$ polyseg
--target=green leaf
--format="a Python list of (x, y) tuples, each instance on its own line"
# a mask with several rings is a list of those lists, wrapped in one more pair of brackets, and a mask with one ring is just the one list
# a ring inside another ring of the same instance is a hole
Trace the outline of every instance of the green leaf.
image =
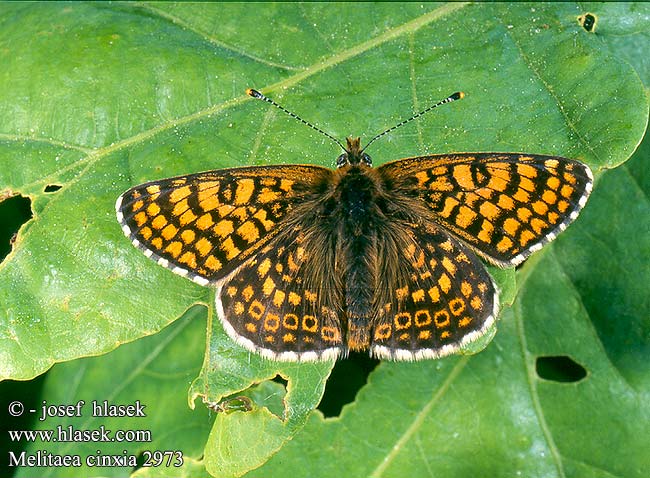
[[(25, 450), (26, 455), (78, 456), (81, 466), (66, 467), (56, 466), (18, 466), (16, 476), (67, 477), (92, 476), (124, 476), (134, 469), (127, 464), (144, 453), (169, 450), (181, 452), (183, 461), (189, 460), (196, 465), (203, 454), (203, 448), (211, 425), (206, 407), (192, 412), (184, 399), (188, 384), (198, 372), (203, 356), (202, 332), (205, 328), (205, 309), (196, 306), (181, 318), (158, 334), (126, 345), (108, 354), (57, 365), (47, 375), (42, 392), (42, 401), (35, 397), (24, 397), (25, 409), (36, 409), (37, 422), (34, 430), (53, 431), (53, 440), (38, 439), (28, 444)], [(132, 406), (131, 416), (101, 416), (105, 400), (108, 408), (112, 405)], [(170, 470), (187, 472), (188, 467), (178, 468), (173, 465), (178, 457), (174, 455), (171, 466), (161, 465), (169, 477)], [(57, 416), (43, 417), (43, 406), (56, 407)], [(74, 405), (73, 416), (60, 416), (60, 407)], [(107, 457), (115, 456), (124, 461), (110, 461), (108, 466), (99, 464)], [(102, 442), (101, 427), (107, 431), (105, 437), (113, 440)], [(134, 415), (138, 402), (144, 416)], [(85, 439), (73, 439), (73, 433), (86, 435)], [(64, 441), (59, 429), (66, 433), (68, 440)], [(101, 440), (89, 438), (91, 431)], [(15, 456), (19, 457), (19, 451), (13, 450)]]
[[(7, 3), (0, 21), (0, 113), (4, 119), (0, 139), (0, 199), (17, 193), (31, 198), (34, 217), (20, 229), (11, 253), (0, 264), (0, 378), (30, 379), (58, 362), (109, 352), (117, 346), (160, 331), (195, 304), (213, 305), (213, 293), (167, 271), (140, 254), (121, 233), (112, 209), (117, 196), (132, 185), (169, 176), (247, 164), (306, 163), (333, 166), (338, 150), (327, 139), (243, 93), (254, 86), (338, 138), (351, 134), (368, 138), (455, 91), (463, 90), (467, 97), (388, 135), (369, 150), (376, 164), (406, 156), (454, 151), (521, 151), (578, 158), (599, 172), (623, 164), (640, 142), (648, 117), (648, 98), (638, 74), (645, 82), (648, 21), (642, 6), (600, 7), (589, 4), (329, 4)], [(599, 271), (603, 278), (619, 270), (617, 249), (595, 265), (567, 239), (586, 222), (608, 227), (608, 217), (626, 208), (622, 190), (598, 185), (584, 214), (548, 251), (537, 254), (520, 271), (524, 284), (513, 310), (505, 309), (495, 340), (481, 354), (415, 364), (381, 364), (357, 399), (339, 419), (327, 420), (311, 412), (320, 399), (332, 363), (296, 365), (270, 363), (242, 350), (225, 337), (218, 320), (210, 315), (208, 350), (189, 397), (215, 401), (266, 387), (277, 374), (289, 382), (282, 403), (275, 397), (268, 408), (256, 398), (254, 411), (218, 414), (205, 451), (205, 470), (225, 476), (238, 476), (275, 457), (255, 474), (280, 466), (307, 466), (317, 477), (333, 467), (345, 475), (414, 473), (487, 476), (522, 470), (522, 476), (577, 476), (593, 463), (586, 453), (595, 438), (581, 449), (569, 439), (592, 437), (578, 422), (572, 435), (559, 426), (554, 414), (569, 410), (565, 403), (592, 404), (580, 386), (603, 392), (605, 382), (593, 370), (604, 369), (608, 358), (642, 394), (648, 376), (638, 362), (647, 346), (647, 303), (639, 296), (622, 302), (628, 314), (612, 337), (599, 289), (589, 293), (590, 308), (580, 316), (573, 307), (557, 313), (574, 328), (592, 322), (604, 346), (561, 335), (562, 349), (591, 373), (582, 383), (568, 385), (565, 400), (549, 405), (545, 385), (535, 375), (535, 355), (552, 349), (530, 349), (545, 329), (531, 329), (529, 314), (545, 312), (550, 296), (530, 295), (529, 284), (582, 283)], [(631, 475), (644, 464), (642, 454), (612, 467), (610, 455), (599, 458), (604, 470)], [(605, 229), (630, 255), (624, 266), (643, 264), (648, 252), (641, 246), (636, 264), (622, 227)], [(512, 269), (497, 276), (504, 304), (511, 303), (518, 287)], [(628, 412), (624, 386), (616, 382), (608, 392), (609, 408)], [(593, 6), (599, 18), (596, 33), (585, 32), (576, 18)], [(619, 439), (614, 447), (622, 456), (640, 450), (644, 442)], [(635, 269), (611, 293), (643, 284)], [(648, 412), (642, 407), (626, 430), (635, 431)], [(588, 214), (599, 193), (608, 198), (590, 220)], [(644, 216), (635, 214), (626, 227), (631, 230)], [(602, 432), (611, 431), (611, 422), (602, 419)], [(647, 181), (637, 165), (636, 183)], [(45, 192), (48, 185), (63, 186), (55, 192)], [(596, 465), (583, 474), (599, 475)]]

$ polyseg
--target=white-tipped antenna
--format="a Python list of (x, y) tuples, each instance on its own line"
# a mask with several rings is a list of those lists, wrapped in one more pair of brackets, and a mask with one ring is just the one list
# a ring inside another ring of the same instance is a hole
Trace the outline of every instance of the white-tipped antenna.
[(417, 113), (411, 117), (407, 119), (400, 122), (392, 127), (373, 137), (363, 148), (361, 152), (365, 151), (374, 141), (394, 130), (416, 119), (437, 107), (454, 101), (462, 99), (465, 96), (463, 92), (455, 92), (455, 93), (433, 105)]
[(340, 141), (331, 135), (293, 113), (271, 99), (267, 97), (260, 92), (251, 88), (247, 88), (246, 93), (251, 97), (265, 101), (271, 104), (290, 116), (295, 119), (301, 122), (307, 126), (315, 130), (329, 138), (339, 145), (344, 151), (348, 151), (346, 149)]

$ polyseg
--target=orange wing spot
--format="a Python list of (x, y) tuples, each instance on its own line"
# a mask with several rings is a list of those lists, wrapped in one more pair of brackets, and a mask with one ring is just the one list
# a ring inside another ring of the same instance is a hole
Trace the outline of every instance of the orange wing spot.
[(495, 163), (494, 167), (489, 167), (488, 170), (492, 177), (503, 181), (503, 183), (507, 183), (511, 181), (510, 164), (504, 163)]
[(552, 176), (548, 178), (547, 183), (546, 183), (548, 187), (554, 190), (557, 190), (561, 183), (558, 177), (554, 176)]
[(430, 325), (432, 320), (430, 314), (428, 310), (420, 310), (415, 313), (415, 325), (418, 327), (424, 327)]
[(321, 328), (321, 338), (327, 342), (331, 342), (336, 343), (341, 341), (340, 331), (336, 328), (327, 326)]
[(544, 164), (547, 168), (551, 169), (555, 169), (559, 165), (559, 161), (554, 159), (548, 159), (550, 160), (546, 160)]
[(290, 304), (292, 304), (294, 306), (298, 306), (301, 302), (301, 297), (297, 294), (293, 292), (289, 292), (288, 300)]
[(559, 202), (558, 200), (557, 207), (558, 211), (562, 213), (566, 212), (569, 207), (569, 203), (568, 202), (564, 200), (560, 200)]
[(532, 206), (533, 210), (539, 215), (545, 215), (548, 210), (548, 204), (543, 201), (537, 201), (532, 204)]
[(408, 295), (408, 286), (404, 286), (404, 287), (397, 289), (396, 290), (396, 298), (400, 301), (405, 300)]
[(450, 323), (450, 318), (449, 314), (446, 310), (442, 310), (437, 312), (434, 314), (434, 322), (437, 328), (443, 328), (447, 327)]
[(235, 210), (235, 207), (229, 204), (223, 204), (217, 208), (217, 213), (219, 217), (225, 217), (233, 211)]
[(153, 202), (148, 205), (148, 206), (146, 210), (148, 215), (151, 217), (155, 217), (156, 216), (160, 213), (160, 208), (157, 203)]
[(454, 300), (449, 301), (449, 308), (452, 313), (454, 316), (458, 316), (464, 311), (466, 307), (465, 302), (463, 299), (459, 298), (452, 299)]
[(268, 343), (274, 343), (275, 339), (274, 336), (270, 335), (268, 335), (264, 337), (264, 341)]
[(160, 192), (160, 186), (158, 185), (150, 185), (146, 187), (147, 192), (152, 195), (157, 194)]
[(455, 276), (457, 270), (456, 266), (448, 257), (444, 257), (442, 261), (442, 264), (445, 269), (453, 276)]
[(559, 219), (559, 215), (557, 213), (550, 211), (547, 216), (549, 221), (551, 224), (555, 224), (557, 223)]
[(522, 207), (517, 209), (517, 216), (522, 222), (527, 223), (531, 216), (532, 216), (532, 212), (528, 208)]
[(293, 343), (296, 341), (296, 337), (293, 334), (289, 333), (285, 333), (282, 338), (284, 343)]
[(570, 184), (575, 185), (577, 181), (576, 176), (570, 173), (566, 172), (563, 175), (564, 180)]
[(247, 203), (250, 199), (254, 191), (255, 187), (254, 181), (251, 179), (241, 179), (238, 183), (236, 188), (235, 195), (235, 199), (234, 203), (239, 205)]
[(250, 305), (249, 308), (249, 314), (252, 318), (256, 320), (260, 320), (264, 313), (265, 309), (265, 307), (257, 300), (253, 300)]
[(141, 200), (137, 200), (132, 206), (131, 211), (134, 212), (139, 210), (144, 206), (144, 202)]
[(424, 290), (421, 289), (417, 291), (412, 293), (411, 295), (413, 300), (413, 302), (418, 303), (416, 302), (424, 301), (425, 295), (425, 294)]
[(252, 286), (248, 285), (242, 291), (242, 295), (247, 303), (253, 297), (254, 293)]
[(289, 313), (290, 314), (286, 314), (283, 318), (283, 325), (286, 329), (293, 330), (297, 330), (298, 328), (299, 323), (299, 319), (297, 315)]
[(177, 241), (174, 241), (167, 245), (165, 249), (165, 251), (169, 253), (172, 257), (176, 258), (181, 254), (182, 250), (183, 247), (181, 242)]
[(145, 240), (149, 240), (151, 238), (152, 234), (152, 230), (148, 227), (144, 227), (140, 230), (140, 234)]
[(259, 230), (254, 223), (250, 221), (245, 221), (237, 230), (238, 235), (250, 244), (255, 242), (260, 238)]
[(484, 201), (479, 208), (479, 213), (492, 221), (497, 218), (500, 214), (500, 209), (492, 202), (488, 201)]
[(453, 250), (453, 245), (450, 240), (443, 241), (445, 242), (440, 243), (440, 247), (447, 252), (452, 252)]
[(445, 218), (449, 218), (451, 215), (454, 209), (458, 206), (459, 202), (454, 198), (450, 197), (446, 197), (443, 209), (440, 213), (441, 216)]
[(477, 235), (478, 239), (486, 243), (491, 243), (493, 231), (494, 231), (494, 225), (487, 220), (483, 220), (481, 225), (481, 229)]
[(270, 230), (274, 225), (275, 223), (271, 220), (267, 220), (267, 213), (265, 210), (261, 209), (252, 216), (261, 222), (263, 226), (266, 231)]
[(570, 198), (572, 195), (574, 191), (574, 188), (568, 185), (563, 185), (565, 186), (562, 186), (560, 193), (562, 196), (566, 198)]
[(548, 224), (544, 221), (543, 220), (538, 218), (531, 219), (530, 226), (536, 234), (541, 234), (543, 230), (547, 228)]
[(271, 277), (267, 277), (262, 286), (262, 290), (264, 294), (264, 295), (269, 296), (272, 294), (276, 287), (275, 283)]
[(162, 247), (162, 239), (159, 237), (157, 237), (152, 240), (151, 241), (151, 245), (153, 245), (156, 249), (160, 250)]
[(422, 330), (424, 331), (420, 331), (418, 335), (418, 339), (423, 340), (429, 340), (431, 337), (431, 332), (427, 330)]
[(504, 194), (500, 194), (498, 200), (497, 205), (501, 208), (506, 210), (510, 210), (514, 209), (515, 205), (514, 201), (513, 200), (510, 196)]
[(179, 221), (181, 226), (185, 226), (196, 220), (197, 216), (190, 210), (187, 210), (180, 216)]
[(440, 298), (440, 292), (439, 287), (435, 286), (430, 289), (429, 288), (428, 294), (432, 301), (432, 302), (436, 303), (439, 302)]
[(376, 340), (383, 340), (387, 339), (391, 336), (392, 328), (390, 324), (382, 324), (375, 329), (374, 338)]
[(459, 209), (455, 219), (456, 224), (460, 227), (465, 228), (471, 225), (477, 217), (476, 213), (466, 206), (461, 206)]
[(537, 177), (538, 172), (536, 168), (528, 164), (524, 164), (520, 163), (518, 164), (517, 165), (517, 172), (522, 176), (530, 178), (534, 178)]
[(178, 227), (177, 229), (173, 224), (168, 224), (161, 232), (161, 236), (166, 240), (170, 240), (175, 236), (178, 231)]
[(416, 179), (417, 177), (418, 182), (418, 186), (421, 187), (425, 186), (429, 178), (428, 174), (424, 171), (420, 171), (415, 174)]
[(161, 230), (167, 223), (167, 219), (163, 216), (159, 215), (155, 217), (151, 223), (151, 226), (155, 229)]
[(453, 178), (462, 189), (475, 189), (476, 187), (472, 179), (471, 167), (467, 164), (460, 164), (455, 166), (452, 170)]
[(461, 284), (461, 292), (465, 297), (469, 297), (469, 295), (471, 295), (473, 289), (471, 283), (467, 282), (468, 281), (463, 281)]
[(407, 246), (405, 253), (406, 251), (406, 257), (410, 259), (414, 256), (416, 249), (416, 248), (415, 244), (411, 243)]
[(212, 192), (218, 192), (220, 186), (220, 182), (218, 181), (208, 181), (204, 180), (198, 183), (198, 191), (215, 190)]
[(287, 263), (289, 270), (293, 272), (298, 272), (299, 268), (298, 264), (295, 262), (294, 255), (293, 253), (289, 253), (287, 260)]
[(487, 291), (488, 287), (486, 283), (482, 282), (478, 284), (478, 288), (480, 292), (484, 293)]
[(280, 325), (279, 317), (275, 314), (269, 313), (264, 320), (264, 327), (265, 331), (271, 332), (275, 332), (279, 329)]
[(237, 220), (241, 222), (242, 222), (248, 219), (249, 212), (248, 211), (246, 207), (240, 206), (233, 210), (230, 214), (231, 215)]
[(429, 262), (430, 267), (432, 270), (436, 268), (438, 265), (438, 263), (433, 257)]
[(188, 185), (183, 187), (179, 188), (172, 191), (169, 196), (169, 200), (174, 203), (176, 203), (184, 199), (190, 195), (191, 193), (191, 189)]
[(404, 333), (402, 333), (398, 338), (399, 341), (408, 341), (410, 337), (410, 335), (406, 332)]
[(557, 194), (550, 190), (545, 190), (542, 196), (543, 201), (550, 205), (555, 203), (557, 200)]
[(230, 236), (234, 231), (234, 226), (232, 221), (223, 219), (216, 223), (216, 224), (213, 228), (214, 233), (223, 238)]
[(283, 267), (282, 263), (279, 263), (279, 262), (275, 264), (275, 269), (278, 274), (281, 274), (283, 271)]
[(506, 252), (511, 249), (514, 244), (512, 240), (509, 237), (505, 236), (499, 241), (496, 246), (497, 250), (502, 253)]
[(524, 246), (536, 238), (535, 234), (529, 230), (523, 230), (519, 238), (520, 245), (523, 247)]
[(206, 259), (204, 265), (208, 268), (214, 271), (220, 270), (222, 267), (222, 263), (212, 255), (209, 255)]
[(280, 189), (286, 192), (287, 192), (291, 191), (294, 181), (293, 181), (286, 179), (282, 179), (280, 182)]
[(232, 298), (233, 297), (237, 294), (237, 288), (233, 286), (229, 286), (226, 291), (227, 295)]
[(257, 331), (257, 327), (254, 323), (248, 322), (245, 326), (246, 330), (250, 333), (256, 333)]
[(280, 198), (280, 194), (276, 191), (272, 190), (268, 188), (263, 188), (259, 194), (257, 198), (260, 203), (266, 204), (270, 202), (275, 201)]
[(315, 303), (317, 299), (317, 294), (307, 290), (304, 291), (304, 296), (306, 300), (310, 302)]
[(259, 264), (257, 269), (258, 271), (258, 276), (261, 278), (265, 277), (269, 271), (271, 267), (271, 260), (267, 257)]
[(318, 328), (318, 322), (315, 316), (309, 315), (304, 315), (302, 319), (302, 329), (308, 332), (316, 332)]
[(447, 339), (451, 337), (451, 335), (449, 331), (443, 331), (440, 336), (441, 339)]
[(185, 229), (181, 234), (181, 238), (186, 244), (190, 244), (194, 241), (196, 236), (194, 231), (190, 229)]
[(504, 221), (503, 226), (504, 231), (510, 236), (514, 236), (521, 225), (521, 223), (515, 219), (511, 217), (509, 217)]
[(212, 250), (213, 249), (213, 245), (210, 241), (205, 238), (200, 238), (196, 243), (194, 248), (198, 251), (201, 256), (205, 256), (209, 254)]
[(458, 325), (461, 327), (465, 327), (469, 325), (471, 323), (472, 319), (471, 317), (467, 316), (465, 317), (464, 317), (458, 321)]
[(194, 253), (188, 251), (183, 254), (179, 259), (180, 262), (189, 266), (189, 268), (195, 270), (197, 267), (196, 257)]
[(231, 237), (228, 237), (221, 245), (221, 249), (226, 255), (226, 259), (230, 260), (237, 256), (241, 253), (241, 250), (235, 246), (233, 242)]
[(519, 186), (520, 184), (520, 189), (524, 189), (526, 191), (530, 192), (535, 191), (536, 188), (534, 182), (530, 179), (526, 177), (521, 177), (520, 179)]
[(419, 274), (419, 276), (421, 280), (425, 280), (431, 277), (431, 273), (428, 270), (423, 273)]
[(212, 218), (212, 214), (206, 213), (201, 216), (196, 222), (196, 226), (201, 230), (205, 230), (212, 226), (214, 222)]
[(521, 188), (519, 188), (515, 194), (513, 196), (514, 199), (519, 202), (524, 203), (528, 203), (530, 200), (530, 195), (528, 192)]
[(211, 211), (218, 208), (221, 204), (218, 199), (217, 195), (212, 193), (211, 191), (203, 191), (198, 194), (199, 207), (205, 212)]
[(138, 227), (142, 227), (141, 226), (148, 221), (145, 211), (141, 211), (134, 216), (134, 220), (135, 220)]
[(233, 309), (236, 315), (242, 315), (245, 309), (243, 303), (239, 301), (238, 301), (234, 303)]
[(451, 282), (447, 274), (443, 273), (438, 280), (438, 284), (443, 292), (446, 294), (450, 291), (451, 287)]
[(408, 328), (411, 326), (411, 315), (407, 312), (402, 312), (395, 315), (394, 320), (395, 329), (400, 330)]

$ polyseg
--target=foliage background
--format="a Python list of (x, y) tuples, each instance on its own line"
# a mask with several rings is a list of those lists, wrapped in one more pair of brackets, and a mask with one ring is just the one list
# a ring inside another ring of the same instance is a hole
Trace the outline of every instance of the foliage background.
[[(50, 419), (42, 424), (29, 417), (6, 420), (11, 428), (98, 427), (152, 430), (153, 443), (100, 445), (103, 454), (140, 453), (146, 449), (181, 449), (187, 459), (178, 476), (334, 476), (639, 476), (650, 467), (649, 409), (650, 281), (649, 142), (633, 153), (647, 126), (650, 71), (647, 59), (650, 11), (646, 4), (156, 4), (5, 4), (0, 4), (0, 197), (29, 196), (33, 218), (21, 227), (0, 267), (0, 365), (2, 398), (37, 407), (42, 403), (76, 403), (77, 399), (147, 404), (147, 419)], [(311, 163), (331, 166), (338, 152), (323, 138), (243, 95), (248, 86), (255, 86), (339, 138), (353, 133), (367, 137), (454, 91), (463, 90), (468, 97), (392, 134), (370, 151), (377, 163), (415, 154), (452, 151), (523, 151), (581, 158), (597, 173), (596, 186), (586, 210), (571, 228), (517, 271), (495, 272), (506, 303), (494, 341), (481, 354), (413, 364), (381, 363), (339, 417), (326, 418), (316, 410), (333, 363), (298, 365), (269, 363), (243, 352), (226, 339), (210, 307), (213, 294), (149, 262), (121, 234), (112, 210), (115, 198), (132, 184), (190, 172), (244, 164)], [(197, 397), (215, 400), (241, 392), (254, 399), (252, 412), (208, 413)], [(20, 476), (124, 476), (131, 469), (8, 469)], [(84, 455), (96, 453), (97, 444), (4, 444), (8, 449)], [(587, 373), (580, 381), (563, 370), (541, 371), (539, 357), (567, 357)], [(587, 32), (576, 19), (587, 11), (598, 16), (595, 32)], [(2, 223), (8, 225), (16, 199), (0, 202)], [(136, 476), (169, 475), (167, 469), (140, 469)]]

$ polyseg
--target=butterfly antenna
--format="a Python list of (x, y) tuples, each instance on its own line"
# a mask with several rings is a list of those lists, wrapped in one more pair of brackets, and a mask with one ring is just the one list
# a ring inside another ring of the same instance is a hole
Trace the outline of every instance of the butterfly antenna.
[(293, 113), (255, 89), (249, 88), (245, 91), (251, 97), (268, 102), (288, 115), (320, 133), (337, 143), (344, 151), (348, 151), (346, 149), (340, 141), (331, 135)]
[(457, 92), (429, 107), (421, 111), (409, 118), (400, 122), (392, 127), (386, 130), (372, 138), (364, 147), (361, 152), (365, 151), (372, 143), (381, 137), (406, 124), (416, 119), (432, 110), (437, 107), (454, 101), (462, 99), (465, 96), (463, 92)]

